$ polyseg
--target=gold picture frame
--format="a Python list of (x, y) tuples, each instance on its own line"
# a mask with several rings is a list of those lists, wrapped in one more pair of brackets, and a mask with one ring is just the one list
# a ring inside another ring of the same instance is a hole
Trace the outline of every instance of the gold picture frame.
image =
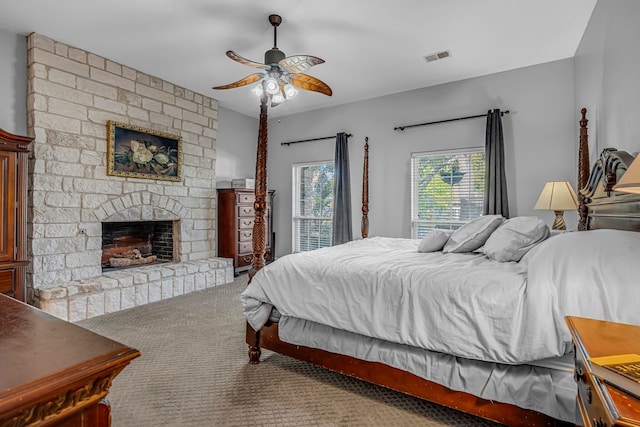
[(125, 177), (172, 181), (182, 181), (182, 140), (180, 136), (127, 124), (113, 121), (107, 121), (107, 175)]

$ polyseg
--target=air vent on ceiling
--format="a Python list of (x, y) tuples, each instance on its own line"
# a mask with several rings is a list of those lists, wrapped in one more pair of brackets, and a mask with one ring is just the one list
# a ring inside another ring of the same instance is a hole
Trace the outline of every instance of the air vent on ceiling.
[(449, 50), (445, 50), (447, 51), (443, 51), (427, 55), (424, 58), (426, 62), (431, 62), (446, 58), (450, 56), (451, 56), (451, 54)]

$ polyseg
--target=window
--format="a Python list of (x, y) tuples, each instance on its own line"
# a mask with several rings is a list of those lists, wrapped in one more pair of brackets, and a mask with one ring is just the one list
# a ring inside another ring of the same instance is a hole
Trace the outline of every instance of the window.
[(333, 192), (334, 186), (334, 161), (326, 161), (293, 165), (292, 176), (293, 209), (292, 213), (293, 239), (293, 252), (307, 251), (332, 245)]
[(412, 180), (411, 184), (412, 204), (412, 238), (423, 238), (431, 229), (456, 229), (470, 220), (482, 216), (485, 187), (485, 169), (484, 148), (444, 151), (412, 154)]

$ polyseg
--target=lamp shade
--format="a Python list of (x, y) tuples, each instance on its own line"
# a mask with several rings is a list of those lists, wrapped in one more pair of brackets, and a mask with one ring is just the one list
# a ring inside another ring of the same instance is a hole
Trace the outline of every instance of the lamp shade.
[(559, 211), (572, 210), (577, 208), (577, 198), (573, 189), (568, 181), (557, 181), (553, 182), (547, 182), (544, 187), (533, 209), (539, 209)]
[(620, 179), (618, 183), (613, 187), (613, 190), (616, 191), (628, 193), (640, 194), (640, 156), (637, 156)]

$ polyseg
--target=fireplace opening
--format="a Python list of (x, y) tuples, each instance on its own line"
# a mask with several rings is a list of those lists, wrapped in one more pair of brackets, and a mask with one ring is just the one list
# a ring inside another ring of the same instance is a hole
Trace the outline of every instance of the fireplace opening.
[(102, 257), (101, 262), (103, 271), (134, 267), (150, 264), (174, 261), (174, 221), (140, 221), (136, 222), (108, 222), (102, 223)]

